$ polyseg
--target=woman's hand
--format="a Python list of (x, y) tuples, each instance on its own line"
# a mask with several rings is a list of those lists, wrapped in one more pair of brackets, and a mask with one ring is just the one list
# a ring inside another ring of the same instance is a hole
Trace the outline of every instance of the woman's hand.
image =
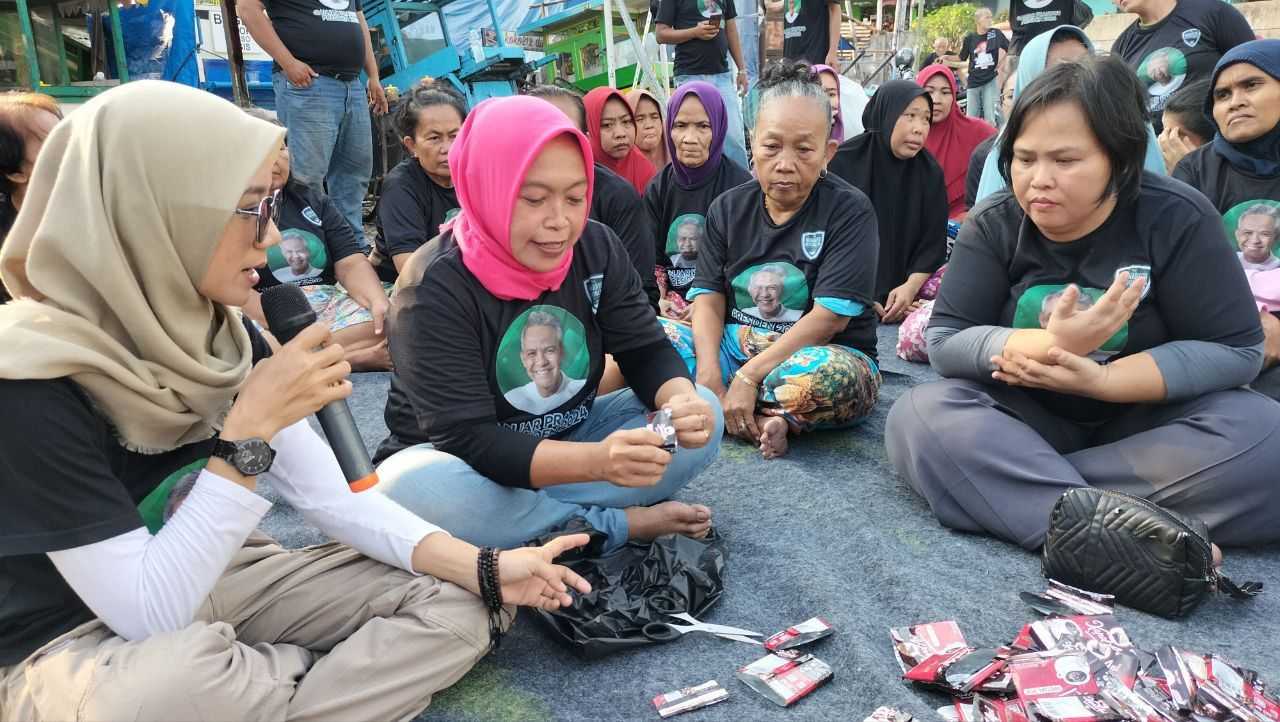
[(709, 389), (723, 402), (728, 389), (723, 382), (720, 369), (718, 365), (714, 368), (704, 368), (705, 364), (698, 363), (695, 378), (695, 383)]
[(498, 574), (504, 603), (553, 611), (572, 604), (572, 599), (568, 592), (570, 588), (582, 593), (590, 593), (591, 586), (576, 573), (560, 565), (553, 564), (554, 559), (569, 550), (583, 546), (589, 542), (590, 537), (584, 533), (558, 537), (540, 547), (527, 547), (503, 551), (498, 555)]
[(1107, 400), (1109, 368), (1086, 357), (1077, 355), (1053, 346), (1048, 353), (1050, 364), (1043, 364), (1021, 353), (1014, 351), (990, 359), (997, 369), (993, 374), (993, 378), (1009, 385), (1043, 389), (1103, 400)]
[(760, 433), (755, 420), (755, 408), (759, 389), (735, 376), (722, 400), (726, 428), (730, 434), (742, 438), (754, 440), (759, 438)]
[(677, 434), (677, 441), (680, 447), (694, 449), (701, 448), (707, 444), (715, 431), (714, 414), (710, 404), (695, 392), (678, 394), (669, 399), (664, 407), (671, 412), (672, 422)]
[(381, 336), (384, 331), (385, 319), (390, 307), (389, 300), (384, 293), (380, 293), (373, 296), (366, 305), (360, 304), (371, 313), (375, 334)]
[(1052, 335), (1055, 345), (1074, 354), (1083, 356), (1096, 351), (1128, 322), (1141, 300), (1145, 279), (1141, 278), (1131, 284), (1128, 283), (1129, 273), (1123, 272), (1118, 274), (1110, 287), (1093, 306), (1082, 312), (1076, 308), (1081, 291), (1074, 283), (1064, 290), (1053, 310), (1045, 329)]
[(1280, 319), (1270, 312), (1262, 311), (1260, 320), (1264, 333), (1264, 355), (1263, 368), (1268, 369), (1280, 362)]
[(595, 477), (623, 487), (648, 487), (656, 485), (662, 477), (673, 455), (662, 448), (662, 438), (656, 433), (644, 428), (615, 431), (598, 444)]
[(888, 293), (885, 303), (878, 310), (880, 314), (880, 321), (887, 324), (900, 323), (913, 309), (913, 305), (919, 292), (919, 286), (911, 281), (907, 282), (893, 289)]
[(331, 338), (327, 324), (317, 323), (305, 329), (271, 356), (257, 364), (250, 372), (226, 420), (223, 430), (224, 439), (235, 435), (241, 438), (255, 437), (270, 441), (281, 430), (312, 414), (330, 402), (348, 397), (353, 389), (349, 380), (351, 367), (344, 359), (344, 349), (339, 345), (323, 345)]

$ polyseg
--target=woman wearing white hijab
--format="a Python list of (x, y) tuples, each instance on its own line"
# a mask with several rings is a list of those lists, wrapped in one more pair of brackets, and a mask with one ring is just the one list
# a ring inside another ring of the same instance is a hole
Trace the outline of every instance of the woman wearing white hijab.
[[(322, 405), (350, 394), (349, 369), (323, 323), (311, 326), (273, 355), (233, 308), (246, 301), (269, 247), (280, 240), (272, 218), (271, 171), (284, 132), (209, 94), (169, 83), (142, 80), (108, 92), (83, 106), (50, 134), (35, 166), (29, 191), (0, 258), (4, 284), (17, 299), (0, 309), (0, 546), (0, 718), (28, 720), (111, 719), (408, 719), (423, 710), (433, 694), (459, 680), (510, 622), (500, 603), (558, 608), (584, 581), (550, 561), (559, 552), (585, 542), (585, 536), (496, 555), (491, 575), (477, 574), (479, 559), (492, 558), (375, 494), (355, 494), (347, 487), (334, 456), (304, 420)], [(289, 552), (253, 530), (271, 505), (257, 493), (257, 476), (269, 470), (274, 489), (336, 542)], [(495, 605), (480, 601), (481, 580), (500, 589)]]

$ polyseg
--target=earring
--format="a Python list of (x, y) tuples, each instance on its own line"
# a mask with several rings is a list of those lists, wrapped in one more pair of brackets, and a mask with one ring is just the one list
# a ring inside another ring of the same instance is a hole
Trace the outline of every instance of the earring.
[(825, 167), (820, 171), (819, 180), (826, 180), (828, 173), (828, 169)]

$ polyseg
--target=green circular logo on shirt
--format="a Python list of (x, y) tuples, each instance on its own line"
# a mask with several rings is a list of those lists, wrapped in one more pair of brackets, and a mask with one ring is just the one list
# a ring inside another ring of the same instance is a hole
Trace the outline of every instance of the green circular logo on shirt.
[[(1026, 289), (1017, 302), (1012, 323), (1013, 328), (1043, 329), (1047, 327), (1054, 309), (1065, 291), (1067, 284), (1048, 284), (1032, 286)], [(1079, 295), (1076, 302), (1076, 311), (1083, 312), (1094, 306), (1104, 293), (1104, 289), (1081, 286)], [(1124, 326), (1103, 344), (1099, 351), (1109, 353), (1121, 352), (1127, 342), (1128, 324)]]
[(672, 266), (678, 268), (695, 268), (699, 249), (705, 237), (705, 218), (701, 214), (687, 213), (676, 217), (669, 226), (665, 251)]
[(723, 13), (720, 4), (715, 0), (697, 0), (697, 6), (700, 13), (703, 17), (710, 17), (710, 16)]
[(797, 20), (801, 12), (803, 0), (786, 0), (785, 7), (785, 22), (790, 25)]
[(277, 280), (283, 283), (292, 283), (321, 275), (328, 264), (327, 250), (323, 242), (313, 233), (297, 228), (281, 230), (282, 241), (278, 244), (267, 249), (268, 267)]
[(446, 212), (442, 221), (440, 225), (442, 226), (450, 221), (458, 215), (460, 211), (460, 208), (452, 208)]
[(523, 312), (508, 326), (497, 349), (495, 363), (498, 386), (507, 402), (516, 409), (532, 414), (542, 414), (552, 411), (572, 399), (583, 387), (590, 370), (590, 358), (585, 329), (580, 321), (565, 309), (551, 305), (535, 305)]
[(809, 287), (802, 271), (790, 263), (779, 261), (773, 261), (750, 266), (735, 277), (732, 283), (735, 296), (735, 306), (744, 313), (767, 322), (795, 322), (803, 315), (809, 303)]
[(1255, 199), (1235, 205), (1222, 216), (1228, 239), (1239, 255), (1243, 263), (1258, 265), (1275, 263), (1275, 259), (1280, 259), (1280, 244), (1277, 244), (1277, 236), (1280, 231), (1280, 202), (1263, 199)]
[(1154, 51), (1144, 58), (1137, 70), (1138, 77), (1147, 87), (1151, 109), (1163, 109), (1168, 97), (1185, 83), (1188, 66), (1186, 57), (1179, 49), (1166, 47)]

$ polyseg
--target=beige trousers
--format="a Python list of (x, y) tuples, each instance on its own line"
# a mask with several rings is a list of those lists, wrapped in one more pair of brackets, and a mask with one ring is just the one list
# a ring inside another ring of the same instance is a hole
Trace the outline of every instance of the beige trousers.
[(427, 707), (433, 694), (456, 683), (489, 649), (488, 617), (481, 601), (471, 592), (428, 576), (416, 577), (370, 559), (336, 542), (289, 552), (262, 535), (253, 535), (236, 556), (189, 627), (131, 643), (115, 635), (99, 621), (88, 622), (43, 646), (22, 663), (0, 670), (0, 721), (43, 722), (150, 720), (169, 722), (271, 720), (340, 722), (410, 720)]

